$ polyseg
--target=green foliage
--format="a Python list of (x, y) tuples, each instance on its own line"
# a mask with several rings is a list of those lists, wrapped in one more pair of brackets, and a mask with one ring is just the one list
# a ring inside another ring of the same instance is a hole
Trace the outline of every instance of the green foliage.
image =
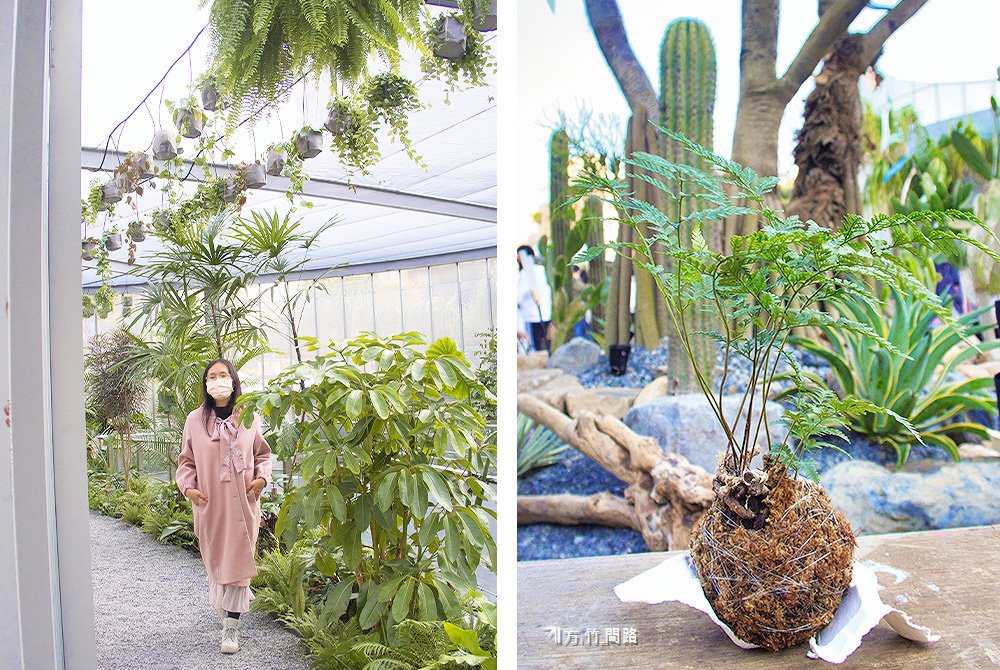
[(484, 391), (470, 390), (470, 401), (476, 411), (480, 413), (488, 424), (496, 424), (497, 416), (497, 330), (495, 328), (477, 334), (480, 340), (477, 352), (479, 363), (476, 371), (476, 375)]
[[(569, 198), (569, 137), (565, 129), (560, 128), (553, 132), (550, 141), (550, 175), (549, 220), (550, 238), (553, 247), (560, 251), (566, 247), (568, 233), (574, 222), (575, 214), (571, 206), (566, 205)], [(573, 257), (571, 252), (566, 258)]]
[(408, 115), (420, 108), (416, 87), (411, 80), (392, 72), (384, 72), (369, 78), (362, 90), (362, 96), (374, 120), (387, 126), (389, 137), (398, 139), (411, 159), (419, 162), (419, 157), (412, 148), (412, 142), (408, 134)]
[(309, 74), (317, 77), (326, 71), (334, 84), (359, 82), (367, 72), (369, 60), (385, 59), (394, 69), (399, 64), (401, 44), (423, 51), (425, 47), (419, 38), (421, 7), (419, 0), (349, 2), (340, 0), (203, 0), (202, 5), (211, 4), (210, 22), (212, 35), (211, 70), (220, 88), (232, 99), (241, 103), (233, 105), (234, 117), (242, 109), (253, 109), (282, 99), (293, 82), (302, 75)]
[[(715, 154), (662, 126), (661, 131), (687, 148), (694, 158), (714, 167), (713, 173), (646, 153), (636, 153), (625, 159), (628, 169), (659, 191), (666, 202), (676, 205), (660, 209), (633, 196), (623, 183), (587, 171), (577, 182), (583, 195), (602, 194), (621, 212), (621, 223), (635, 229), (635, 242), (611, 242), (606, 245), (651, 275), (693, 365), (699, 385), (727, 437), (725, 472), (739, 476), (748, 469), (760, 434), (771, 444), (766, 404), (780, 358), (791, 359), (785, 350), (792, 330), (802, 326), (825, 327), (837, 333), (858, 333), (887, 348), (892, 344), (869, 324), (848, 314), (834, 315), (816, 308), (819, 304), (837, 299), (870, 303), (872, 299), (860, 278), (889, 285), (910, 296), (947, 324), (957, 325), (951, 312), (897, 254), (900, 250), (933, 249), (959, 241), (1000, 257), (960, 230), (925, 223), (956, 219), (983, 226), (968, 212), (922, 212), (864, 219), (850, 214), (836, 231), (794, 217), (782, 218), (764, 202), (777, 181)], [(713, 250), (705, 243), (704, 226), (738, 214), (757, 217), (761, 223), (758, 231), (730, 238), (730, 253)], [(730, 362), (737, 355), (749, 360), (749, 383), (734, 417), (723, 412), (722, 406)], [(723, 368), (719, 387), (713, 387), (713, 369), (702, 368), (690, 354), (694, 337), (709, 337), (722, 344)], [(689, 312), (695, 304), (711, 310), (722, 332), (697, 333), (688, 328)], [(733, 428), (759, 402), (761, 419), (738, 434)], [(655, 261), (652, 248), (655, 243), (672, 264), (669, 271)], [(683, 202), (692, 197), (703, 206), (688, 215), (670, 215), (684, 211)], [(577, 256), (577, 262), (585, 262), (602, 251), (600, 246)], [(830, 403), (830, 396), (817, 396), (817, 402)], [(683, 233), (686, 223), (692, 224), (690, 234)], [(800, 431), (799, 440), (808, 437), (808, 431)]]
[(193, 528), (193, 517), (190, 501), (183, 497), (172, 482), (162, 482), (145, 475), (131, 477), (131, 489), (125, 490), (124, 472), (109, 473), (88, 469), (88, 502), (90, 509), (112, 516), (139, 527), (162, 544), (172, 544), (197, 552), (198, 544)]
[(517, 475), (520, 477), (533, 470), (548, 466), (558, 462), (560, 454), (569, 448), (551, 430), (544, 426), (536, 426), (528, 416), (519, 413), (517, 425), (517, 448), (518, 460)]
[(383, 629), (406, 618), (443, 619), (460, 614), (459, 595), (476, 590), (475, 570), (481, 565), (496, 566), (496, 547), (487, 525), (492, 512), (483, 505), (495, 495), (487, 480), (495, 471), (495, 447), (484, 441), (482, 416), (469, 404), (470, 394), (484, 390), (453, 341), (443, 337), (428, 346), (421, 335), (411, 332), (384, 338), (365, 332), (351, 341), (322, 350), (315, 338), (301, 338), (313, 356), (284, 370), (262, 391), (244, 394), (238, 402), (264, 416), (274, 434), (287, 429), (301, 462), (302, 485), (286, 495), (274, 530), (287, 547), (300, 536), (299, 526), (318, 531), (316, 565), (325, 575), (342, 577), (326, 596), (321, 612), (326, 622), (340, 618), (354, 599), (359, 627)]
[(446, 59), (426, 54), (421, 60), (421, 69), (430, 78), (439, 79), (447, 85), (449, 92), (485, 85), (489, 74), (496, 72), (496, 62), (491, 52), (486, 46), (484, 36), (474, 28), (474, 18), (473, 5), (482, 0), (461, 0), (461, 13), (442, 14), (433, 19), (428, 20), (423, 31), (423, 39), (429, 51), (433, 51), (442, 31), (442, 25), (447, 15), (453, 17), (462, 23), (466, 36), (466, 50), (462, 57), (455, 59)]
[(376, 134), (378, 127), (375, 120), (366, 107), (359, 102), (342, 96), (334, 99), (329, 106), (337, 108), (349, 121), (344, 132), (332, 135), (332, 147), (346, 166), (367, 173), (368, 167), (374, 164), (380, 156)]
[[(954, 459), (960, 458), (954, 435), (969, 434), (986, 437), (986, 427), (970, 422), (950, 423), (963, 412), (977, 409), (995, 413), (995, 404), (989, 393), (994, 379), (986, 378), (954, 381), (951, 374), (956, 367), (979, 353), (1000, 347), (999, 341), (976, 342), (974, 336), (991, 328), (992, 324), (980, 322), (991, 306), (963, 316), (956, 321), (933, 325), (935, 313), (932, 308), (893, 289), (891, 303), (878, 303), (846, 297), (834, 297), (829, 304), (844, 317), (862, 325), (864, 329), (849, 331), (826, 325), (820, 327), (830, 343), (828, 347), (814, 340), (796, 339), (797, 345), (829, 362), (839, 393), (844, 399), (857, 398), (885, 411), (871, 412), (865, 407), (845, 407), (842, 412), (851, 430), (896, 451), (898, 467), (902, 467), (913, 444), (919, 442), (944, 448)], [(814, 377), (813, 383), (826, 386), (824, 381)]]

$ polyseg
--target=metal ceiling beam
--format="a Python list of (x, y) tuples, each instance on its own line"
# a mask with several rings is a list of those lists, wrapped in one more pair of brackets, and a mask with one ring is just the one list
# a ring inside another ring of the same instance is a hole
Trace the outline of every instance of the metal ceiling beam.
[[(493, 206), (469, 203), (358, 184), (350, 185), (346, 182), (311, 177), (305, 184), (302, 195), (306, 197), (357, 203), (402, 210), (419, 212), (493, 223), (497, 223), (497, 208)], [(126, 152), (110, 150), (106, 154), (103, 148), (82, 147), (81, 152), (81, 168), (93, 172), (100, 171), (111, 172), (126, 157)], [(290, 180), (284, 177), (268, 175), (267, 185), (258, 190), (285, 192), (290, 186)], [(232, 176), (236, 170), (233, 166), (219, 164), (208, 164), (221, 177)], [(202, 181), (199, 171), (192, 170), (189, 179), (196, 181)], [(191, 161), (184, 161), (184, 166), (191, 167)]]

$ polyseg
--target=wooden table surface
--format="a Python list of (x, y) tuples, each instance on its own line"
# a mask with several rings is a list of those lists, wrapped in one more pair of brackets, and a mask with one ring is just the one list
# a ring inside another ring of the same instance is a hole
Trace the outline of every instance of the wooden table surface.
[[(654, 566), (676, 552), (518, 562), (518, 669), (571, 670), (651, 670), (656, 668), (710, 670), (807, 668), (814, 670), (832, 664), (807, 658), (808, 644), (777, 652), (739, 650), (706, 615), (674, 601), (657, 605), (620, 602), (612, 590), (615, 585)], [(904, 640), (882, 623), (875, 627), (839, 669), (951, 669), (1000, 668), (1000, 526), (983, 527), (860, 537), (856, 559), (876, 562), (905, 573), (877, 572), (883, 601), (908, 613), (917, 624), (925, 625), (943, 637), (938, 643), (924, 645)], [(621, 631), (635, 628), (635, 643), (607, 643), (608, 629)], [(555, 642), (557, 628), (563, 640)]]

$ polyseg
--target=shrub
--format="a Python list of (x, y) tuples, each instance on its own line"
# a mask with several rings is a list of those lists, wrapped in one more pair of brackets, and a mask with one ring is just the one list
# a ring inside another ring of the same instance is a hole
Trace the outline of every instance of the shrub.
[[(846, 414), (847, 428), (881, 445), (894, 448), (898, 467), (903, 467), (913, 443), (919, 442), (944, 448), (956, 461), (960, 457), (954, 435), (964, 433), (987, 437), (986, 428), (978, 423), (951, 421), (963, 412), (971, 410), (997, 411), (988, 391), (993, 387), (993, 378), (952, 380), (955, 367), (982, 352), (1000, 347), (998, 340), (971, 344), (969, 339), (993, 326), (980, 320), (990, 307), (959, 317), (957, 324), (941, 323), (933, 325), (936, 314), (923, 304), (897, 290), (891, 290), (891, 301), (877, 304), (850, 298), (832, 298), (829, 304), (847, 318), (865, 325), (865, 330), (848, 330), (821, 326), (830, 345), (801, 338), (796, 339), (797, 345), (829, 362), (839, 396), (857, 396), (887, 410), (879, 413), (862, 412)], [(813, 376), (813, 382), (826, 385), (826, 381)], [(948, 358), (956, 347), (962, 347), (960, 352)]]
[(301, 338), (314, 357), (285, 369), (262, 391), (244, 394), (239, 402), (265, 416), (272, 432), (293, 426), (290, 436), (301, 459), (302, 486), (286, 494), (274, 531), (288, 547), (298, 538), (300, 524), (319, 533), (315, 564), (323, 574), (339, 581), (326, 592), (320, 614), (327, 624), (341, 617), (354, 601), (361, 629), (385, 628), (406, 618), (437, 621), (461, 614), (459, 596), (477, 588), (475, 571), (482, 563), (493, 569), (496, 549), (487, 521), (494, 513), (483, 506), (495, 494), (485, 479), (495, 471), (495, 448), (484, 439), (485, 420), (469, 403), (470, 395), (484, 390), (455, 343), (445, 337), (427, 346), (423, 336), (412, 332), (384, 338), (365, 332), (349, 342), (322, 352), (315, 338)]
[(536, 426), (530, 418), (519, 413), (517, 427), (517, 452), (518, 456), (517, 471), (518, 478), (533, 470), (548, 466), (558, 462), (560, 454), (568, 448), (551, 430), (544, 426)]

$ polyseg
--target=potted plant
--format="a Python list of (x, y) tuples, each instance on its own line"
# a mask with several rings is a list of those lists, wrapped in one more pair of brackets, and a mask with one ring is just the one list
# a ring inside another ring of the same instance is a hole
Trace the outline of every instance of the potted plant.
[(105, 248), (109, 251), (115, 251), (121, 248), (122, 244), (122, 236), (120, 232), (116, 231), (112, 231), (105, 234), (104, 241)]
[[(944, 216), (941, 212), (916, 212), (866, 220), (850, 214), (834, 231), (794, 217), (783, 219), (764, 200), (778, 182), (716, 155), (676, 133), (657, 126), (671, 141), (686, 149), (696, 165), (707, 165), (714, 173), (640, 152), (625, 158), (631, 184), (586, 169), (576, 184), (581, 191), (611, 202), (620, 214), (620, 225), (632, 228), (632, 241), (596, 245), (574, 259), (575, 264), (596, 258), (608, 247), (651, 277), (696, 375), (702, 394), (728, 439), (712, 484), (716, 499), (692, 529), (690, 555), (705, 595), (716, 614), (742, 640), (774, 651), (805, 641), (831, 621), (851, 582), (855, 543), (850, 525), (818, 485), (818, 473), (809, 456), (838, 436), (847, 416), (865, 411), (891, 415), (888, 409), (849, 394), (842, 397), (809, 381), (786, 347), (793, 329), (808, 326), (862, 333), (901, 356), (907, 355), (862, 323), (818, 309), (831, 296), (849, 296), (872, 304), (873, 281), (894, 286), (931, 309), (942, 321), (958, 326), (955, 316), (912, 267), (893, 255), (898, 249), (921, 250), (949, 241), (964, 241), (999, 259), (987, 246), (951, 229), (925, 225)], [(781, 417), (768, 417), (768, 402), (781, 358), (789, 362), (798, 392)], [(737, 216), (755, 217), (760, 229), (730, 239), (725, 254), (705, 242), (717, 221)], [(749, 381), (735, 416), (723, 407), (727, 376), (738, 358), (749, 371)], [(696, 336), (718, 341), (722, 363), (720, 381), (692, 353)], [(720, 332), (704, 334), (687, 327), (695, 311), (712, 313)], [(984, 228), (972, 214), (951, 212), (947, 215)], [(772, 420), (785, 426), (785, 438), (772, 438)], [(758, 443), (768, 450), (760, 467)], [(760, 410), (756, 423), (750, 420), (756, 406)]]
[(205, 117), (204, 112), (193, 105), (189, 104), (176, 108), (173, 113), (173, 119), (181, 135), (187, 138), (196, 138), (201, 136), (203, 129)]
[(497, 0), (471, 0), (473, 17), (472, 24), (478, 32), (488, 32), (496, 30), (498, 25)]
[(104, 183), (102, 187), (102, 204), (106, 207), (122, 200), (122, 194), (118, 184), (114, 179)]
[(144, 152), (130, 152), (126, 158), (126, 162), (130, 167), (131, 175), (135, 181), (140, 181), (154, 177), (154, 166), (150, 157)]
[(333, 136), (341, 136), (350, 132), (353, 120), (352, 110), (350, 101), (343, 97), (338, 97), (331, 102), (329, 106), (327, 118), (324, 124), (324, 128), (330, 132)]
[(276, 145), (268, 148), (265, 158), (265, 170), (267, 174), (274, 176), (280, 176), (287, 162), (288, 156), (287, 149), (281, 145)]
[(96, 237), (88, 236), (82, 240), (82, 259), (88, 261), (95, 259), (95, 251), (100, 241)]
[(128, 238), (134, 242), (141, 242), (145, 240), (146, 236), (146, 225), (140, 220), (129, 222), (128, 231)]
[(465, 55), (466, 50), (467, 38), (465, 27), (457, 14), (446, 14), (438, 17), (434, 22), (431, 41), (432, 53), (437, 57), (451, 60), (458, 59)]
[(153, 217), (153, 224), (155, 229), (160, 232), (165, 232), (169, 229), (171, 222), (171, 216), (169, 210), (158, 210)]
[(239, 201), (244, 197), (243, 193), (246, 187), (240, 175), (225, 178), (224, 182), (224, 186), (221, 197), (222, 201), (226, 203), (231, 203)]
[(214, 77), (207, 77), (202, 82), (200, 89), (200, 95), (203, 109), (209, 111), (217, 111), (225, 109), (228, 105), (217, 87)]
[(293, 140), (293, 144), (297, 154), (300, 158), (305, 159), (311, 158), (321, 154), (323, 147), (323, 138), (321, 132), (310, 127), (306, 126), (296, 132)]
[(120, 194), (126, 194), (136, 192), (136, 182), (131, 178), (126, 170), (122, 170), (112, 179)]
[(154, 134), (152, 146), (153, 157), (158, 160), (172, 160), (178, 156), (173, 135), (167, 131), (161, 129)]
[(240, 169), (245, 187), (249, 189), (253, 189), (262, 188), (266, 183), (266, 172), (264, 166), (258, 161), (248, 165), (244, 165)]

